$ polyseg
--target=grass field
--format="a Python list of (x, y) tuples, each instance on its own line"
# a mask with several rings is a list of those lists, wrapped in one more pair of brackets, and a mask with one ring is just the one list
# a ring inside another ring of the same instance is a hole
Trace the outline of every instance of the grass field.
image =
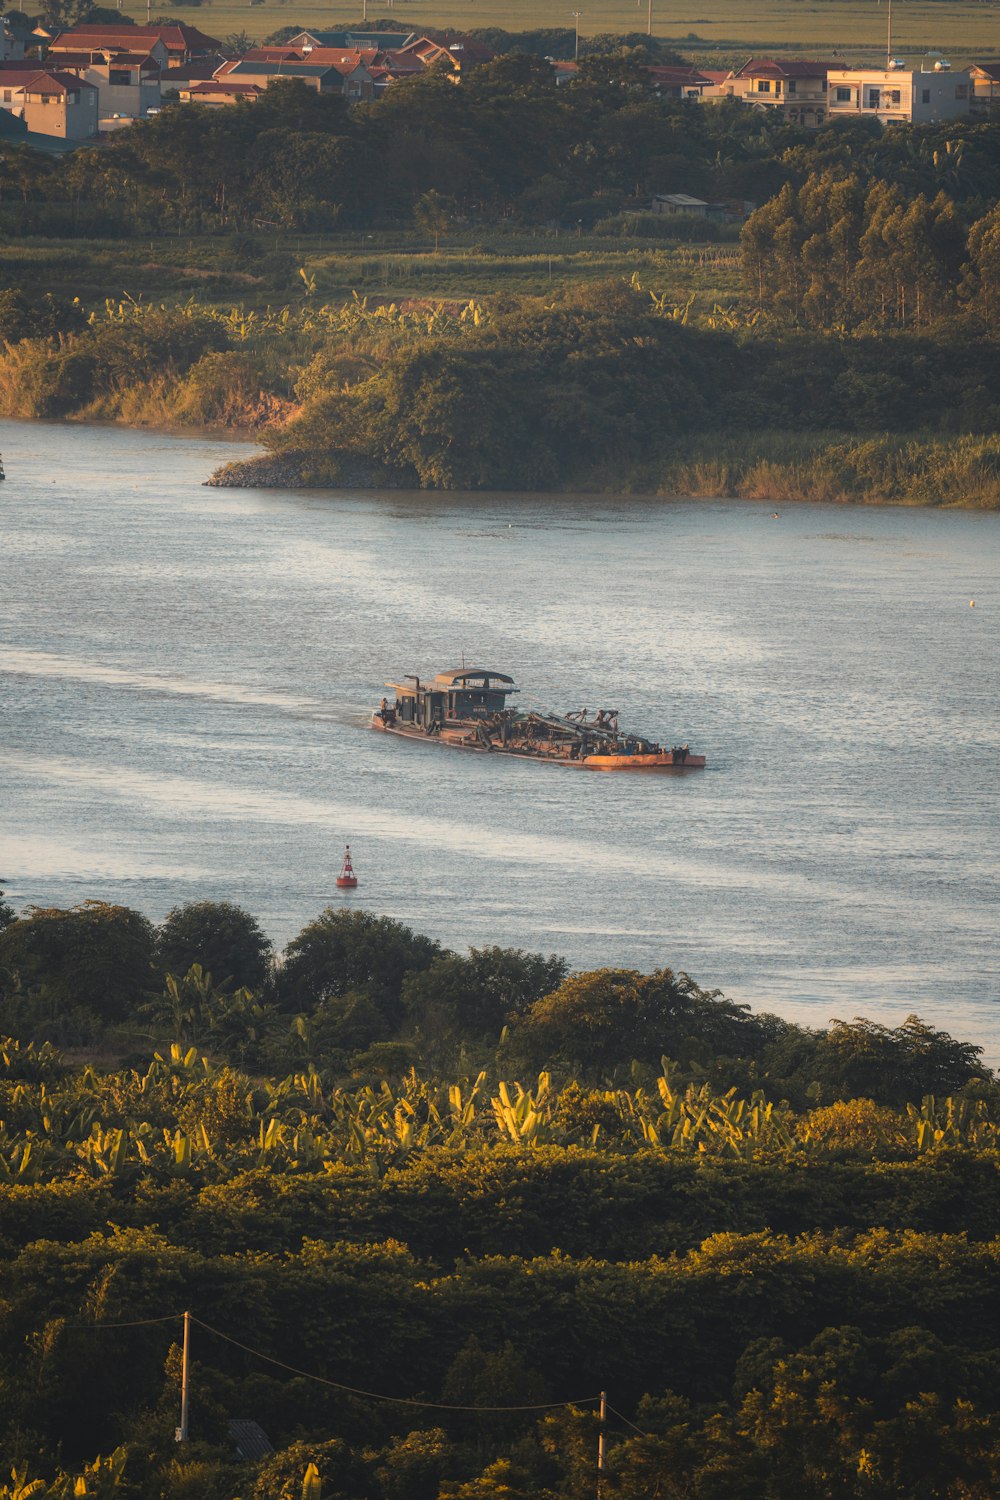
[[(732, 0), (653, 0), (653, 32), (705, 61), (712, 52), (733, 53), (795, 52), (829, 58), (836, 52), (852, 60), (885, 55), (887, 10), (881, 0), (764, 0), (758, 5)], [(572, 26), (571, 11), (579, 8), (581, 35), (646, 31), (648, 0), (585, 0), (578, 7), (561, 0), (401, 0), (392, 6), (368, 4), (368, 19), (388, 18), (407, 31), (449, 26), (460, 30), (496, 24), (510, 30)], [(956, 61), (1000, 56), (1000, 5), (993, 3), (948, 3), (944, 0), (897, 0), (893, 16), (893, 52), (914, 59), (934, 48)], [(176, 12), (218, 38), (243, 31), (258, 40), (281, 26), (341, 27), (361, 22), (360, 0), (334, 0), (333, 4), (304, 0), (265, 0), (260, 5), (209, 0), (199, 8)], [(138, 20), (146, 19), (146, 7), (126, 4), (124, 8)]]
[[(36, 293), (77, 294), (88, 308), (128, 295), (155, 303), (176, 303), (190, 298), (219, 306), (257, 307), (303, 301), (304, 289), (298, 266), (316, 274), (316, 299), (336, 304), (356, 293), (380, 301), (415, 299), (465, 301), (501, 292), (535, 296), (583, 282), (638, 274), (642, 286), (682, 305), (695, 294), (695, 312), (710, 312), (716, 303), (731, 307), (740, 297), (736, 246), (642, 245), (594, 237), (486, 234), (480, 232), (442, 241), (438, 250), (418, 236), (400, 233), (386, 236), (269, 234), (260, 238), (260, 253), (245, 260), (234, 256), (230, 236), (166, 238), (136, 242), (85, 240), (9, 241), (0, 248), (0, 283), (21, 284)], [(285, 274), (256, 274), (244, 268), (275, 252), (283, 252), (289, 266)]]

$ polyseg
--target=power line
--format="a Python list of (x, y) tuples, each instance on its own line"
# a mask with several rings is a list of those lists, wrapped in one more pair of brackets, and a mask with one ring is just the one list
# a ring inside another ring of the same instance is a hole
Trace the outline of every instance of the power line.
[(574, 1400), (516, 1405), (478, 1406), (440, 1403), (386, 1395), (352, 1387), (295, 1367), (251, 1347), (211, 1326), (192, 1315), (192, 1320), (205, 1330), (255, 1357), (302, 1377), (347, 1393), (373, 1400), (431, 1409), (470, 1412), (516, 1412), (549, 1410), (596, 1403), (600, 1400), (600, 1395), (591, 1395)]
[(641, 1436), (648, 1439), (652, 1436), (647, 1433), (614, 1407), (608, 1404), (608, 1410), (612, 1413)]
[(99, 1322), (64, 1325), (66, 1329), (85, 1330), (128, 1328), (173, 1322), (182, 1320), (184, 1314), (180, 1313), (159, 1317), (123, 1322)]
[(111, 1330), (177, 1322), (188, 1319), (216, 1337), (231, 1344), (252, 1356), (298, 1376), (346, 1393), (377, 1401), (438, 1410), (493, 1413), (553, 1410), (595, 1404), (601, 1400), (600, 1394), (565, 1401), (511, 1405), (481, 1406), (441, 1403), (387, 1395), (358, 1388), (303, 1370), (249, 1346), (198, 1318), (194, 1314), (178, 1313), (159, 1317), (119, 1322), (96, 1322), (64, 1325), (67, 1329), (82, 1330)]

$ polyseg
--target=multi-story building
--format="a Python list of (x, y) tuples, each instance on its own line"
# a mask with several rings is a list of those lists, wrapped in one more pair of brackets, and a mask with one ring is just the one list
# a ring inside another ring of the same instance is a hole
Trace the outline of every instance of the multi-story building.
[(971, 64), (969, 70), (972, 88), (971, 103), (972, 112), (976, 114), (989, 114), (996, 110), (1000, 110), (1000, 63)]
[(314, 48), (305, 56), (291, 48), (259, 48), (222, 65), (215, 74), (215, 79), (235, 83), (251, 83), (265, 89), (278, 78), (296, 78), (320, 93), (340, 93), (352, 103), (374, 97), (374, 83), (364, 54), (358, 50)]
[(98, 89), (73, 74), (47, 68), (13, 68), (0, 65), (0, 107), (22, 120), (29, 133), (72, 141), (83, 141), (96, 136), (98, 129)]
[(59, 66), (56, 54), (105, 51), (149, 55), (163, 67), (188, 63), (199, 57), (221, 52), (221, 42), (183, 23), (148, 26), (123, 26), (81, 25), (54, 35), (48, 45), (48, 61)]
[(928, 69), (907, 69), (901, 59), (892, 59), (888, 68), (831, 68), (828, 72), (828, 107), (830, 121), (848, 118), (874, 118), (884, 123), (928, 123), (967, 116), (971, 110), (972, 80), (968, 69), (953, 69), (941, 59)]
[(734, 97), (755, 108), (773, 111), (790, 123), (816, 127), (825, 121), (827, 110), (827, 64), (809, 60), (779, 61), (767, 58), (750, 60), (740, 68), (730, 73), (718, 87), (704, 93), (704, 97)]
[(161, 66), (151, 55), (138, 52), (115, 52), (105, 50), (88, 52), (62, 52), (55, 54), (61, 71), (71, 73), (91, 84), (99, 90), (99, 111), (102, 118), (141, 119), (161, 105)]

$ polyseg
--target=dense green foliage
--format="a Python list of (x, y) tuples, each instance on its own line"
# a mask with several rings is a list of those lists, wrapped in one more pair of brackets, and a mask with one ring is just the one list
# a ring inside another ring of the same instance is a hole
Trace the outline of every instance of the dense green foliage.
[[(573, 82), (557, 89), (544, 58), (521, 51), (470, 72), (458, 89), (436, 75), (397, 85), (376, 104), (352, 108), (285, 79), (250, 108), (178, 108), (56, 164), (20, 147), (0, 147), (0, 218), (25, 233), (118, 232), (124, 239), (212, 230), (220, 244), (214, 263), (183, 267), (203, 285), (206, 303), (160, 308), (127, 297), (90, 310), (55, 296), (0, 295), (0, 411), (17, 416), (76, 416), (262, 429), (275, 460), (243, 477), (289, 483), (359, 483), (446, 488), (627, 488), (676, 493), (1000, 505), (1000, 362), (996, 341), (1000, 286), (1000, 122), (982, 119), (880, 130), (859, 122), (806, 132), (739, 106), (699, 107), (655, 96), (642, 72), (647, 52), (598, 44)], [(647, 234), (695, 235), (700, 225), (636, 213), (654, 192), (670, 190), (759, 206), (741, 229), (742, 290), (724, 303), (676, 293), (677, 259), (639, 248), (636, 275), (548, 289), (543, 255), (525, 271), (532, 294), (438, 301), (322, 302), (325, 288), (344, 285), (344, 254), (290, 254), (291, 231), (354, 230), (356, 247), (404, 233), (421, 245), (509, 231), (589, 237), (589, 245), (657, 245)], [(241, 278), (301, 300), (268, 310), (213, 305), (212, 293)], [(147, 273), (170, 284), (171, 266), (151, 260)]]
[[(611, 1392), (605, 1493), (620, 1500), (815, 1496), (988, 1499), (997, 1489), (1000, 1094), (972, 1048), (912, 1018), (895, 1029), (859, 1019), (814, 1032), (750, 1010), (667, 969), (568, 975), (564, 960), (494, 947), (453, 955), (403, 925), (354, 909), (321, 913), (273, 965), (253, 918), (228, 902), (191, 903), (153, 928), (135, 913), (94, 901), (70, 911), (13, 911), (0, 901), (0, 1024), (17, 1033), (0, 1042), (1, 1443), (16, 1471), (6, 1496), (277, 1497), (352, 1500), (589, 1500), (595, 1485), (597, 1392)], [(194, 1314), (190, 1447), (177, 1451), (180, 1311)], [(227, 1434), (232, 1417), (259, 1421), (278, 1450), (268, 1459), (241, 1463)], [(50, 1044), (63, 1033), (135, 1062), (72, 1063)], [(283, 1079), (245, 1070), (287, 1048), (302, 1061)], [(400, 1057), (459, 1069), (453, 1083), (399, 1069)], [(233, 976), (217, 985), (199, 961), (221, 953)], [(150, 1031), (162, 1041), (151, 1062), (138, 1060)], [(171, 957), (195, 961), (180, 978), (163, 967)], [(87, 1004), (72, 992), (76, 960)], [(555, 1072), (524, 1073), (544, 1056)], [(256, 971), (260, 989), (234, 989)]]

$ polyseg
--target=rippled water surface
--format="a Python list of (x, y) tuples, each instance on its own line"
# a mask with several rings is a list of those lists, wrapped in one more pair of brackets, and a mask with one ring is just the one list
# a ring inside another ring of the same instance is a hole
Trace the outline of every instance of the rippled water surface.
[[(157, 920), (174, 904), (198, 897), (232, 898), (257, 914), (279, 945), (332, 900), (343, 842), (352, 840), (362, 883), (352, 900), (460, 947), (496, 942), (565, 953), (575, 966), (671, 964), (736, 997), (817, 1023), (861, 1012), (896, 1021), (912, 1009), (1000, 1054), (1000, 964), (997, 953), (1000, 516), (948, 511), (752, 505), (579, 498), (227, 491), (200, 485), (227, 445), (119, 430), (5, 423), (0, 428), (8, 479), (1, 490), (2, 874), (14, 903), (68, 904), (94, 895), (135, 905)], [(710, 769), (681, 778), (591, 774), (382, 739), (365, 727), (387, 677), (460, 665), (463, 659), (513, 673), (526, 703), (620, 708), (623, 724), (707, 753)]]

